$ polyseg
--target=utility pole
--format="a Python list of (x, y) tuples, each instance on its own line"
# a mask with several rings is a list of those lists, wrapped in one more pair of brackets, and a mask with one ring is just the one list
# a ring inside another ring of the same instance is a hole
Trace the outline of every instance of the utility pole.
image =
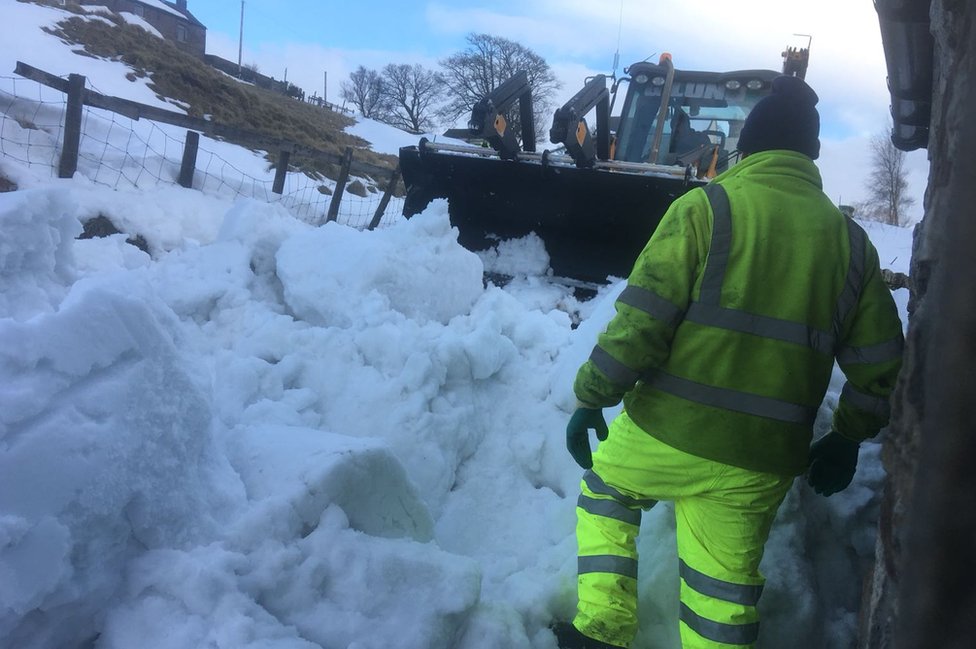
[(324, 107), (327, 103), (327, 71), (324, 71), (324, 75), (323, 98), (323, 105)]
[(238, 77), (241, 78), (242, 76), (242, 49), (243, 37), (244, 15), (244, 0), (241, 0), (240, 28), (239, 45), (238, 68)]

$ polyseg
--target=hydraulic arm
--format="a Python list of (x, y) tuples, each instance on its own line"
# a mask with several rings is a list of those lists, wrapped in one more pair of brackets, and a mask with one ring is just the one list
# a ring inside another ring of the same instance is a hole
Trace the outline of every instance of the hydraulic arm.
[(502, 159), (515, 160), (519, 151), (519, 145), (514, 131), (507, 122), (505, 114), (517, 100), (519, 104), (522, 141), (524, 151), (535, 152), (535, 133), (531, 90), (526, 71), (520, 71), (485, 96), (473, 107), (468, 129), (471, 136), (484, 138), (497, 152)]
[[(605, 160), (609, 159), (609, 93), (606, 87), (606, 76), (601, 74), (590, 79), (580, 91), (555, 112), (549, 136), (552, 143), (564, 145), (568, 153), (573, 159), (577, 167), (592, 167), (596, 159)], [(596, 143), (595, 147), (584, 116), (596, 106)]]

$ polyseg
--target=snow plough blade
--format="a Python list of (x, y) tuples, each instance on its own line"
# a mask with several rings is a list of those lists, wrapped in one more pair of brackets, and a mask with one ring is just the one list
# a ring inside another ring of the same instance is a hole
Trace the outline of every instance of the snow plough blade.
[[(784, 54), (784, 71), (746, 70), (727, 72), (679, 71), (666, 53), (657, 64), (644, 61), (629, 66), (608, 92), (606, 75), (595, 75), (573, 98), (555, 112), (549, 138), (558, 148), (536, 153), (534, 131), (516, 137), (509, 119), (517, 102), (519, 123), (532, 127), (531, 91), (524, 72), (513, 76), (476, 103), (468, 127), (459, 133), (468, 144), (437, 143), (423, 138), (418, 145), (400, 148), (400, 167), (407, 192), (403, 214), (409, 217), (422, 211), (435, 198), (446, 198), (452, 224), (459, 229), (459, 243), (472, 250), (484, 250), (502, 241), (536, 234), (546, 246), (553, 275), (602, 284), (613, 278), (626, 278), (672, 201), (706, 182), (738, 161), (738, 135), (751, 108), (771, 91), (772, 80), (781, 74), (805, 75), (808, 49), (788, 49)], [(619, 115), (611, 118), (620, 83), (627, 82), (627, 89)], [(595, 111), (595, 128), (592, 133), (584, 116)]]
[(554, 275), (601, 283), (610, 277), (625, 278), (672, 200), (704, 182), (686, 179), (684, 173), (657, 176), (598, 168), (578, 168), (571, 163), (551, 161), (552, 156), (520, 154), (519, 161), (502, 160), (497, 157), (461, 154), (460, 147), (448, 149), (422, 140), (419, 145), (400, 149), (400, 166), (408, 191), (404, 212), (408, 217), (421, 211), (435, 198), (447, 198), (451, 222), (459, 230), (459, 242), (469, 250), (484, 250), (501, 240), (519, 238), (535, 233), (545, 243)]

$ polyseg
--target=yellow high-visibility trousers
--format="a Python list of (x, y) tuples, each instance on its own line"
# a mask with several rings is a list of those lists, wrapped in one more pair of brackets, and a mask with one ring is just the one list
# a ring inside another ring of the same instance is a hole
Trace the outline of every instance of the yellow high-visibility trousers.
[(638, 427), (624, 411), (611, 423), (609, 436), (593, 454), (593, 469), (585, 473), (577, 506), (578, 576), (578, 608), (573, 623), (583, 634), (615, 646), (628, 647), (637, 632), (637, 539), (641, 512), (661, 500), (673, 501), (675, 508), (680, 579), (680, 635), (683, 649), (754, 648), (758, 632), (757, 604), (764, 580), (758, 569), (773, 520), (794, 478), (755, 472), (693, 456), (661, 442)]

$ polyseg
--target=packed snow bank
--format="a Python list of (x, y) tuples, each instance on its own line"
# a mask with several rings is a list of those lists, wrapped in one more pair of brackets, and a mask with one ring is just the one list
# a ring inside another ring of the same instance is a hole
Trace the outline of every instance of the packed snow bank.
[(372, 535), (384, 537), (407, 537), (424, 543), (433, 539), (433, 523), (429, 513), (400, 465), (389, 451), (375, 441), (360, 440), (310, 429), (272, 426), (233, 431), (234, 443), (230, 451), (231, 461), (240, 474), (250, 499), (280, 507), (295, 514), (294, 529), (304, 535), (316, 526), (324, 511), (332, 504), (346, 512), (350, 528)]
[(0, 443), (0, 585), (0, 635), (19, 647), (73, 646), (98, 633), (109, 602), (115, 598), (129, 561), (149, 548), (191, 546), (213, 536), (216, 520), (224, 517), (233, 498), (233, 482), (227, 461), (217, 452), (210, 431), (210, 410), (206, 393), (184, 369), (186, 362), (175, 347), (170, 322), (141, 300), (83, 282), (76, 284), (55, 313), (40, 314), (29, 322), (0, 319)]
[(11, 317), (18, 320), (26, 320), (39, 313), (51, 313), (67, 292), (66, 286), (74, 279), (75, 268), (71, 242), (83, 229), (75, 217), (66, 192), (35, 192), (0, 193), (0, 222), (5, 234), (0, 240), (0, 276), (3, 280), (3, 288), (0, 292), (0, 317)]
[[(303, 419), (299, 412), (318, 402), (303, 384), (276, 390), (270, 377), (259, 378), (253, 395), (269, 406), (220, 420), (229, 395), (211, 384), (211, 372), (230, 380), (237, 405), (254, 368), (252, 352), (271, 359), (269, 346), (238, 338), (240, 323), (291, 347), (290, 334), (314, 332), (320, 341), (341, 330), (318, 329), (287, 315), (286, 293), (301, 295), (307, 281), (278, 270), (297, 257), (286, 248), (310, 241), (338, 246), (339, 268), (364, 251), (357, 238), (333, 228), (313, 231), (270, 206), (244, 201), (231, 209), (213, 244), (183, 246), (150, 263), (127, 264), (125, 249), (137, 250), (118, 237), (79, 241), (79, 195), (63, 190), (39, 190), (0, 195), (0, 569), (0, 637), (18, 647), (99, 647), (274, 646), (454, 647), (480, 599), (482, 572), (476, 561), (441, 550), (434, 542), (434, 521), (423, 495), (383, 438), (389, 429), (363, 430), (361, 421), (342, 434), (280, 422)], [(398, 263), (416, 261), (408, 279), (395, 278), (382, 308), (353, 301), (348, 313), (361, 326), (376, 314), (379, 333), (347, 332), (338, 343), (352, 340), (387, 367), (389, 324), (406, 318), (392, 306), (406, 298), (419, 325), (443, 330), (440, 321), (466, 315), (481, 290), (480, 261), (457, 246), (443, 211), (409, 224), (363, 271), (375, 278), (394, 271)], [(461, 289), (442, 299), (411, 300), (444, 273), (458, 278)], [(484, 365), (477, 347), (459, 343), (452, 355), (468, 365)], [(432, 462), (446, 493), (457, 465)], [(475, 371), (486, 378), (498, 369), (497, 351), (488, 351), (488, 367)], [(116, 252), (117, 268), (93, 259), (106, 250)], [(299, 361), (295, 358), (261, 362), (272, 371)], [(444, 379), (444, 374), (406, 375), (406, 382)], [(328, 298), (340, 298), (352, 289), (340, 284)], [(317, 410), (314, 418), (320, 426), (329, 419)], [(400, 243), (418, 244), (398, 254)]]
[[(389, 229), (361, 232), (331, 222), (301, 237), (294, 237), (283, 244), (278, 253), (277, 273), (284, 286), (285, 301), (297, 316), (315, 325), (347, 327), (353, 325), (358, 314), (383, 313), (392, 310), (414, 320), (430, 319), (445, 324), (453, 317), (467, 312), (481, 292), (483, 268), (478, 257), (457, 245), (447, 215), (447, 202), (440, 198), (420, 217), (404, 221), (395, 232)], [(450, 272), (452, 281), (441, 281)]]
[(249, 505), (244, 515), (227, 526), (222, 541), (190, 548), (150, 551), (136, 558), (130, 567), (122, 605), (110, 611), (100, 646), (124, 648), (134, 646), (177, 649), (193, 646), (251, 647), (309, 647), (330, 646), (382, 648), (395, 638), (396, 646), (411, 649), (450, 648), (479, 597), (480, 572), (475, 562), (444, 552), (431, 543), (432, 521), (399, 463), (379, 444), (314, 430), (272, 426), (231, 431), (228, 441), (231, 460), (246, 488)]

